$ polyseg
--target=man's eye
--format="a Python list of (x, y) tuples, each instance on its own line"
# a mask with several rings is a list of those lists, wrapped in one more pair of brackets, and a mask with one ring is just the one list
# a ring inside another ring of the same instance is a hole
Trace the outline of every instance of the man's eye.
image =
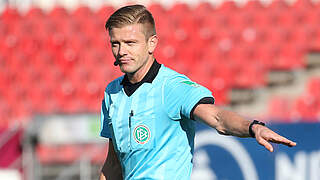
[(127, 45), (131, 46), (135, 44), (135, 42), (127, 42)]
[(118, 45), (118, 43), (111, 43), (112, 48), (113, 47), (117, 47)]

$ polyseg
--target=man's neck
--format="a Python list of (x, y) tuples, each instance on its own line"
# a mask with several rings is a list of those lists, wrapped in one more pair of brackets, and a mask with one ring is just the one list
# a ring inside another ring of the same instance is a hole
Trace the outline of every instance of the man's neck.
[(140, 82), (144, 77), (147, 73), (151, 67), (153, 63), (155, 60), (152, 56), (151, 59), (150, 59), (137, 71), (131, 74), (129, 73), (127, 74), (129, 82), (133, 84), (136, 83)]

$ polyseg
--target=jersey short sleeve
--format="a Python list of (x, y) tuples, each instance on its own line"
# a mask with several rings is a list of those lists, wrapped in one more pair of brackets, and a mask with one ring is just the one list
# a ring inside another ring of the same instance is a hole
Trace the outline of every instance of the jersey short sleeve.
[(100, 136), (107, 138), (112, 138), (111, 135), (110, 129), (109, 127), (108, 110), (109, 108), (107, 106), (109, 103), (105, 101), (108, 101), (107, 95), (108, 96), (106, 92), (105, 95), (106, 93), (105, 97), (102, 102), (101, 109), (101, 125)]
[(184, 75), (180, 75), (178, 76), (172, 77), (168, 79), (167, 80), (164, 85), (164, 91), (163, 89), (164, 95), (164, 105), (167, 111), (170, 118), (175, 120), (180, 119), (181, 119), (181, 115), (190, 119), (190, 113), (193, 108), (202, 98), (207, 97), (213, 97), (211, 91), (204, 87), (192, 81), (185, 76)]

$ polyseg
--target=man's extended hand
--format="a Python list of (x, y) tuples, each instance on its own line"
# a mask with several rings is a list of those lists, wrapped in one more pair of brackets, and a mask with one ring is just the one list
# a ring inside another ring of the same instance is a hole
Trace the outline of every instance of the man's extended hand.
[(263, 146), (271, 152), (273, 152), (273, 148), (271, 144), (269, 143), (271, 142), (279, 144), (282, 144), (286, 145), (290, 147), (296, 146), (296, 142), (294, 142), (282, 136), (281, 136), (268, 128), (267, 127), (256, 124), (254, 126), (253, 124), (252, 130), (254, 131), (255, 135), (255, 137), (258, 143)]

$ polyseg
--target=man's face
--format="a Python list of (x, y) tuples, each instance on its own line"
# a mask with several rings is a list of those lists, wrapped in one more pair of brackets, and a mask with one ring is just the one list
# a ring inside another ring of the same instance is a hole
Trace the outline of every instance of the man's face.
[(112, 28), (109, 33), (112, 50), (114, 57), (118, 60), (121, 71), (125, 73), (134, 73), (138, 71), (141, 67), (145, 65), (147, 61), (151, 58), (150, 52), (153, 52), (154, 48), (152, 46), (152, 42), (150, 45), (150, 37), (147, 41), (144, 32), (144, 26), (141, 24), (133, 24), (131, 25), (127, 25), (120, 28)]

